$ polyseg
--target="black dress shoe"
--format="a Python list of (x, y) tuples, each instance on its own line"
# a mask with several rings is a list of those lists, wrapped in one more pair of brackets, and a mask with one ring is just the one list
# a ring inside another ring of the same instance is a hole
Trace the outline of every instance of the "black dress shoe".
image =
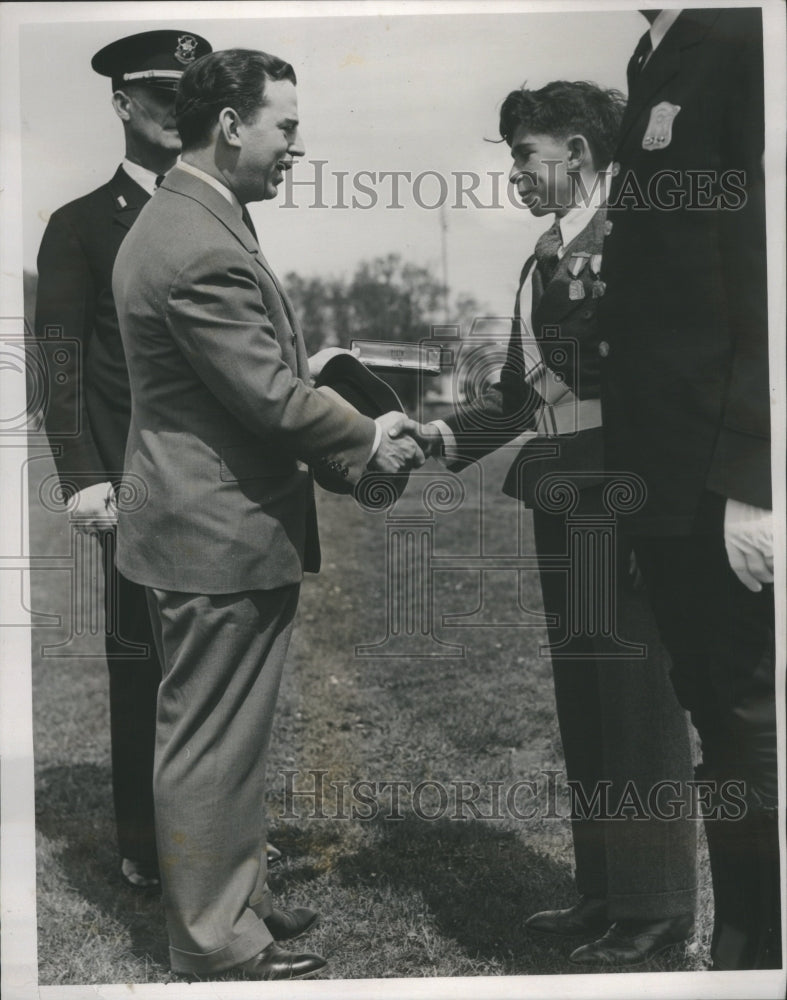
[(614, 923), (600, 939), (577, 948), (569, 957), (572, 963), (597, 968), (639, 965), (672, 946), (690, 941), (694, 934), (694, 918), (691, 913), (681, 916), (654, 921), (638, 920), (621, 920)]
[(160, 889), (160, 875), (156, 866), (142, 863), (124, 857), (121, 862), (120, 875), (123, 882), (129, 887), (137, 891), (153, 891)]
[(297, 907), (291, 910), (287, 910), (275, 908), (270, 916), (264, 918), (265, 923), (275, 941), (293, 940), (312, 928), (318, 922), (318, 913), (306, 907)]
[(314, 974), (326, 965), (326, 960), (319, 956), (311, 954), (297, 954), (281, 948), (273, 941), (258, 955), (236, 968), (249, 978), (268, 981), (301, 979)]
[(267, 842), (266, 847), (266, 853), (267, 865), (270, 866), (278, 864), (282, 858), (282, 852), (273, 845)]
[(582, 897), (580, 901), (570, 908), (537, 912), (525, 921), (525, 926), (530, 930), (546, 933), (567, 936), (574, 936), (599, 933), (607, 929), (611, 923), (606, 914), (606, 900), (587, 897)]

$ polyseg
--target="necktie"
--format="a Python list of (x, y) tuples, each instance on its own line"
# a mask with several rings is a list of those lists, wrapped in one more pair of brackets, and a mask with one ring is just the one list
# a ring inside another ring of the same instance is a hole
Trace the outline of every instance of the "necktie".
[(242, 221), (253, 236), (256, 241), (259, 242), (255, 228), (249, 213), (245, 205), (242, 205)]
[(155, 179), (155, 188), (156, 190), (160, 187), (164, 180), (166, 175), (162, 174), (158, 174)]
[(640, 75), (647, 61), (653, 50), (650, 31), (647, 31), (640, 39), (629, 62), (627, 69), (627, 76), (629, 91), (632, 85)]
[(562, 240), (558, 220), (555, 220), (551, 227), (538, 238), (534, 249), (534, 253), (544, 287), (551, 281), (557, 268), (559, 261), (558, 253), (562, 246)]

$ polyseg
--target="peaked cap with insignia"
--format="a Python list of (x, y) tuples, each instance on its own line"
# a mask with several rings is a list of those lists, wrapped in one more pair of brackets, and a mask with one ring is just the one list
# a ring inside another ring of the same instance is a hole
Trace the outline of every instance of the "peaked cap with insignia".
[(192, 32), (173, 30), (153, 30), (139, 33), (116, 40), (100, 50), (91, 61), (92, 68), (98, 73), (111, 78), (113, 89), (121, 89), (125, 83), (140, 83), (159, 88), (175, 90), (184, 71), (198, 59), (212, 51), (211, 45), (202, 37)]

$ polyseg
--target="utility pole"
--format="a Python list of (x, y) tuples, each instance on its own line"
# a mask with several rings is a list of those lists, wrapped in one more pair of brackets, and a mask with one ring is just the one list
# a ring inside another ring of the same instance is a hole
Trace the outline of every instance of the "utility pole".
[(439, 208), (439, 213), (441, 232), (441, 251), (442, 273), (443, 297), (443, 320), (447, 325), (450, 321), (449, 308), (448, 262), (447, 245), (447, 231), (448, 227), (446, 210), (444, 203)]

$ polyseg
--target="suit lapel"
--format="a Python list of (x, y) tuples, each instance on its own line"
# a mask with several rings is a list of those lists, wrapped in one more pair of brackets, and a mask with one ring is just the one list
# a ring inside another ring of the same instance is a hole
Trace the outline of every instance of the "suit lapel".
[[(244, 247), (273, 286), (280, 300), (283, 312), (292, 330), (290, 342), (282, 345), (283, 349), (296, 354), (296, 374), (303, 379), (308, 379), (308, 361), (302, 334), (291, 304), (261, 251), (256, 236), (247, 226), (235, 207), (219, 192), (199, 178), (183, 170), (173, 169), (166, 177), (161, 187), (196, 200), (220, 221)], [(279, 338), (286, 338), (286, 332), (277, 330)]]
[(130, 229), (136, 220), (142, 208), (150, 199), (150, 195), (128, 175), (120, 165), (108, 185), (114, 202), (115, 210), (113, 222), (126, 230)]
[(718, 16), (718, 10), (691, 10), (680, 14), (633, 83), (624, 115), (618, 142), (620, 148), (643, 110), (655, 95), (672, 79), (678, 75), (686, 60), (691, 58), (691, 53), (686, 51), (701, 41)]

